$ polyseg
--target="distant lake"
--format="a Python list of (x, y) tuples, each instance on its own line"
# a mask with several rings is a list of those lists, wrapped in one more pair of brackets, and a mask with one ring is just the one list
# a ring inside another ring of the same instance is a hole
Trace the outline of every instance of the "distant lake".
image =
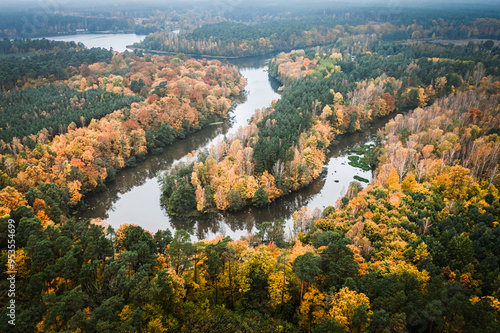
[(43, 37), (50, 40), (63, 41), (73, 41), (77, 43), (83, 43), (87, 48), (98, 47), (109, 49), (110, 47), (114, 50), (119, 52), (123, 52), (127, 50), (126, 46), (140, 41), (146, 37), (146, 35), (126, 34), (76, 34), (72, 35), (68, 35), (48, 37)]

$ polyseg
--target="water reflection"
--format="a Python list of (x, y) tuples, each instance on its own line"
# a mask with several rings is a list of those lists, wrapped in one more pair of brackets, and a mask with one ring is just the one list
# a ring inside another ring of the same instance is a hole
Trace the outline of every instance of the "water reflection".
[(197, 218), (188, 218), (170, 217), (160, 203), (161, 192), (157, 177), (158, 173), (168, 169), (175, 163), (194, 150), (203, 149), (239, 126), (244, 126), (257, 108), (269, 106), (271, 101), (280, 97), (276, 91), (279, 84), (269, 78), (267, 71), (267, 58), (254, 58), (234, 61), (247, 81), (246, 94), (235, 109), (231, 119), (223, 124), (206, 128), (199, 132), (191, 135), (186, 139), (178, 141), (166, 148), (162, 154), (155, 156), (149, 156), (135, 168), (124, 170), (117, 174), (116, 180), (105, 189), (86, 198), (87, 209), (78, 216), (86, 218), (102, 217), (116, 229), (123, 223), (134, 223), (152, 232), (161, 229), (169, 229), (173, 230), (184, 229), (197, 239), (210, 238), (218, 234), (227, 235), (237, 239), (255, 229), (255, 225), (267, 221), (283, 218), (287, 221), (287, 232), (292, 226), (292, 213), (306, 206), (312, 210), (316, 207), (321, 208), (334, 204), (337, 198), (343, 194), (355, 175), (371, 180), (371, 173), (349, 166), (347, 149), (370, 142), (372, 134), (388, 120), (384, 118), (373, 124), (371, 130), (342, 137), (332, 146), (327, 158), (328, 162), (321, 176), (306, 188), (279, 199), (265, 208), (248, 207), (238, 213), (227, 213), (213, 214)]
[(303, 207), (308, 207), (313, 211), (316, 207), (322, 209), (330, 205), (334, 205), (337, 198), (344, 194), (355, 174), (371, 181), (372, 175), (371, 171), (366, 171), (348, 166), (348, 156), (352, 155), (349, 150), (360, 145), (373, 143), (372, 139), (378, 128), (383, 127), (390, 117), (374, 122), (369, 130), (338, 138), (337, 142), (330, 148), (330, 152), (327, 156), (328, 162), (319, 178), (302, 190), (280, 198), (266, 208), (248, 207), (237, 213), (212, 214), (206, 217), (185, 219), (171, 218), (172, 229), (185, 229), (199, 239), (210, 238), (218, 234), (229, 235), (237, 239), (255, 229), (255, 225), (267, 221), (272, 221), (283, 217), (286, 222), (286, 231), (290, 232), (293, 226), (292, 215)]
[(161, 193), (157, 178), (159, 172), (169, 169), (175, 162), (180, 160), (190, 152), (208, 147), (214, 142), (224, 137), (230, 129), (246, 125), (256, 109), (268, 106), (273, 99), (278, 99), (279, 95), (272, 87), (266, 70), (268, 59), (262, 58), (237, 60), (241, 74), (247, 79), (246, 94), (242, 97), (229, 120), (223, 124), (209, 127), (197, 133), (191, 135), (186, 139), (178, 141), (166, 148), (163, 153), (157, 156), (149, 156), (135, 168), (123, 170), (117, 174), (115, 181), (108, 185), (106, 189), (98, 193), (94, 193), (85, 199), (88, 208), (77, 216), (85, 218), (102, 218), (116, 228), (123, 223), (135, 223), (153, 232), (159, 229), (185, 229), (199, 239), (209, 234), (227, 233), (234, 236), (233, 230), (252, 229), (253, 223), (245, 227), (241, 224), (237, 226), (232, 224), (228, 226), (222, 216), (211, 216), (199, 219), (182, 219), (169, 217), (160, 204)]
[[(157, 181), (157, 176), (159, 172), (166, 170), (171, 167), (174, 162), (181, 159), (187, 154), (191, 152), (207, 145), (215, 138), (227, 133), (230, 128), (229, 124), (220, 124), (222, 125), (211, 126), (189, 136), (188, 139), (180, 140), (165, 148), (161, 154), (157, 155), (150, 155), (142, 162), (138, 163), (138, 167), (123, 170), (118, 173), (114, 182), (108, 184), (105, 190), (91, 194), (85, 199), (86, 207), (85, 211), (78, 215), (85, 217), (100, 217), (106, 220), (118, 212), (122, 206), (125, 210), (128, 205), (115, 205), (120, 201), (125, 200), (133, 194), (134, 198), (136, 194), (131, 192), (139, 188), (144, 187), (147, 191), (141, 191), (140, 195), (147, 195), (147, 197), (153, 199), (153, 194), (148, 191), (150, 190), (160, 193)], [(131, 216), (123, 215), (124, 221), (129, 220)], [(154, 201), (159, 204), (159, 195), (154, 198)], [(141, 222), (137, 219), (135, 223)]]

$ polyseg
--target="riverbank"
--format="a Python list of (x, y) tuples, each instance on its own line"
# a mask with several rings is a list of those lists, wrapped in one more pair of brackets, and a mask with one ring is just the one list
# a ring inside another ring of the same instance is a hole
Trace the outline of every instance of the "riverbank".
[[(242, 56), (238, 57), (218, 55), (213, 55), (199, 54), (179, 52), (166, 51), (135, 47), (132, 45), (127, 45), (127, 49), (136, 50), (143, 52), (161, 55), (176, 55), (182, 53), (189, 57), (197, 58), (224, 59), (229, 60), (244, 59), (248, 59), (265, 57), (267, 58), (282, 52), (289, 52), (293, 49), (275, 50), (267, 53), (256, 55)], [(297, 47), (297, 49), (304, 48), (310, 49), (318, 47), (330, 47), (334, 43), (330, 43), (326, 44), (322, 44), (307, 46)]]
[[(223, 229), (232, 230), (230, 235), (237, 238), (247, 233), (248, 228), (241, 226), (232, 226), (228, 223), (198, 219), (187, 220), (172, 217), (167, 214), (160, 204), (161, 191), (156, 176), (160, 172), (166, 170), (192, 152), (208, 149), (209, 146), (229, 135), (231, 129), (246, 125), (248, 120), (253, 116), (255, 109), (260, 108), (265, 105), (269, 105), (271, 101), (280, 97), (273, 88), (266, 70), (268, 59), (262, 58), (253, 58), (246, 61), (239, 61), (238, 65), (241, 75), (248, 81), (245, 90), (245, 100), (236, 105), (228, 120), (221, 124), (209, 126), (196, 133), (190, 135), (189, 139), (179, 140), (166, 147), (161, 155), (150, 155), (134, 168), (122, 170), (118, 173), (114, 182), (107, 185), (103, 191), (90, 195), (86, 200), (87, 206), (85, 211), (76, 216), (80, 218), (102, 218), (115, 228), (124, 223), (135, 223), (152, 232), (161, 229), (185, 229), (190, 233), (201, 239), (209, 234), (218, 233)], [(254, 227), (251, 223), (250, 230)]]

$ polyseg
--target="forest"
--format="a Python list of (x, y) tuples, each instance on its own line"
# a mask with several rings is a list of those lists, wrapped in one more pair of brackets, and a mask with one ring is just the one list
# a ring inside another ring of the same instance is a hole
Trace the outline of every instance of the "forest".
[[(64, 80), (74, 75), (76, 71), (76, 67), (89, 65), (100, 62), (110, 62), (113, 54), (108, 50), (99, 48), (83, 49), (77, 47), (75, 48), (68, 48), (55, 52), (46, 49), (42, 49), (39, 53), (29, 54), (24, 57), (19, 62), (19, 57), (12, 54), (10, 56), (0, 57), (0, 90), (4, 91), (9, 90), (15, 87), (22, 87), (31, 80), (40, 78), (50, 82), (58, 80)], [(34, 42), (35, 45), (39, 43)]]
[(0, 43), (0, 55), (13, 54), (21, 54), (31, 52), (45, 52), (71, 48), (76, 48), (77, 44), (74, 42), (70, 42), (56, 41), (45, 39), (46, 38), (32, 40), (26, 39), (17, 39), (11, 40), (5, 37)]
[(104, 2), (97, 2), (91, 0), (85, 3), (54, 3), (47, 5), (39, 4), (27, 7), (25, 3), (21, 3), (9, 9), (9, 2), (0, 4), (0, 38), (31, 38), (66, 35), (78, 33), (93, 34), (98, 33), (117, 34), (126, 33), (147, 34), (160, 31), (174, 31), (178, 29), (193, 29), (201, 23), (212, 23), (220, 21), (220, 14), (213, 3), (187, 0), (181, 2), (168, 0), (152, 4), (148, 2), (138, 4), (126, 0), (118, 6)]
[[(93, 29), (128, 30), (140, 15), (142, 27), (152, 33), (134, 51), (119, 53), (75, 43), (21, 38), (0, 40), (0, 265), (0, 331), (5, 332), (416, 332), (500, 332), (500, 57), (498, 7), (460, 5), (446, 12), (417, 8), (386, 16), (362, 6), (327, 8), (298, 4), (289, 10), (276, 6), (243, 5), (221, 13), (209, 6), (119, 10), (99, 13), (86, 8), (87, 20), (62, 11), (50, 17), (41, 31), (71, 31), (86, 24)], [(326, 157), (340, 138), (372, 127), (376, 119), (388, 119), (375, 135), (374, 144), (357, 148), (363, 155), (351, 156), (349, 164), (372, 171), (372, 181), (359, 177), (323, 210), (305, 206), (294, 212), (290, 227), (283, 218), (260, 223), (239, 240), (219, 234), (209, 239), (194, 239), (186, 230), (164, 228), (154, 232), (125, 221), (116, 229), (101, 219), (76, 218), (75, 213), (84, 209), (87, 196), (105, 189), (122, 169), (135, 167), (150, 154), (159, 154), (176, 140), (189, 139), (193, 133), (231, 118), (235, 104), (244, 98), (246, 80), (231, 62), (189, 57), (194, 54), (232, 57), (271, 54), (267, 72), (280, 83), (280, 98), (256, 110), (248, 124), (226, 134), (206, 150), (194, 151), (158, 177), (161, 187), (161, 201), (169, 215), (181, 218), (223, 216), (250, 209), (273, 209), (274, 201), (316, 183), (325, 171)], [(15, 36), (16, 23), (1, 19), (0, 34)], [(15, 303), (15, 327), (10, 318), (12, 299)], [(148, 54), (147, 50), (170, 51), (171, 55)], [(468, 38), (463, 44), (451, 40)]]
[[(433, 46), (425, 48), (418, 44), (412, 44), (403, 48), (392, 42), (358, 46), (360, 50), (366, 47), (383, 50), (398, 48), (402, 51), (395, 55), (381, 55), (369, 52), (353, 58), (345, 55), (349, 41), (335, 49), (297, 50), (287, 54), (281, 52), (269, 64), (270, 75), (276, 76), (286, 87), (282, 96), (272, 107), (256, 112), (252, 123), (212, 147), (208, 156), (199, 156), (198, 161), (184, 166), (179, 166), (163, 177), (163, 200), (171, 214), (189, 215), (196, 211), (206, 213), (222, 210), (237, 211), (250, 204), (260, 207), (265, 206), (279, 197), (307, 186), (320, 175), (328, 148), (336, 136), (354, 132), (368, 126), (374, 119), (386, 116), (393, 112), (409, 110), (430, 105), (453, 92), (466, 91), (481, 84), (484, 76), (498, 77), (499, 61), (495, 51), (485, 57), (480, 46), (477, 51), (471, 50), (465, 60), (435, 57)], [(481, 61), (491, 64), (487, 69)], [(454, 47), (442, 46), (446, 50)]]
[[(262, 223), (254, 234), (240, 240), (221, 237), (193, 242), (185, 231), (161, 230), (152, 234), (138, 226), (124, 224), (116, 231), (98, 221), (85, 221), (45, 226), (32, 207), (22, 206), (10, 211), (9, 216), (19, 222), (17, 232), (16, 266), (23, 271), (18, 287), (19, 299), (30, 300), (30, 306), (21, 312), (20, 329), (28, 331), (132, 331), (159, 332), (167, 330), (205, 332), (228, 330), (247, 332), (353, 332), (396, 332), (425, 330), (438, 331), (498, 331), (500, 284), (498, 234), (499, 199), (497, 173), (500, 150), (498, 106), (500, 97), (497, 83), (484, 80), (481, 86), (439, 100), (431, 106), (416, 109), (389, 122), (379, 134), (385, 138), (379, 148), (376, 181), (365, 189), (353, 182), (345, 196), (316, 216), (306, 207), (294, 214), (295, 237), (286, 238), (282, 220)], [(3, 230), (2, 246), (6, 247), (7, 233)]]
[[(16, 205), (26, 202), (30, 205), (39, 204), (37, 214), (47, 223), (58, 222), (66, 219), (66, 214), (82, 205), (82, 195), (104, 186), (105, 181), (112, 181), (116, 172), (125, 167), (132, 167), (148, 153), (158, 153), (177, 138), (181, 138), (210, 124), (227, 118), (232, 104), (230, 99), (240, 94), (245, 82), (234, 67), (221, 65), (218, 60), (204, 61), (174, 57), (164, 57), (147, 55), (141, 58), (132, 53), (114, 54), (107, 62), (86, 63), (86, 57), (77, 68), (70, 65), (63, 80), (48, 80), (42, 76), (27, 79), (22, 89), (2, 92), (0, 110), (3, 114), (0, 129), (0, 153), (2, 184), (2, 196), (20, 195), (19, 202), (2, 201), (1, 211), (7, 214)], [(66, 50), (55, 52), (53, 56), (65, 61)], [(76, 53), (86, 54), (83, 50)]]
[(200, 27), (180, 29), (179, 34), (166, 31), (159, 31), (151, 34), (133, 46), (141, 49), (174, 53), (181, 52), (192, 55), (235, 57), (243, 57), (263, 55), (283, 51), (320, 45), (329, 45), (347, 38), (357, 38), (361, 40), (367, 38), (389, 41), (445, 39), (449, 40), (471, 38), (499, 38), (500, 20), (490, 13), (487, 14), (476, 8), (467, 16), (457, 12), (443, 17), (441, 10), (438, 17), (433, 9), (413, 9), (411, 16), (406, 15), (383, 17), (379, 14), (382, 10), (376, 7), (353, 11), (349, 11), (342, 7), (338, 9), (320, 10), (314, 6), (298, 11), (292, 11), (283, 18), (283, 13), (266, 12), (265, 19), (245, 21), (243, 14), (237, 16), (240, 20), (224, 20), (212, 23), (208, 22)]

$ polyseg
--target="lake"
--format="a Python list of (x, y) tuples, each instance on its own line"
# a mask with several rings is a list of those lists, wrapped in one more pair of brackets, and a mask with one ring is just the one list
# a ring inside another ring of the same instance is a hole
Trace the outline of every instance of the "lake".
[(140, 41), (146, 37), (146, 35), (126, 34), (76, 34), (72, 35), (67, 35), (48, 37), (43, 37), (50, 40), (63, 41), (74, 41), (77, 43), (82, 43), (88, 48), (99, 47), (108, 49), (112, 47), (114, 51), (123, 52), (127, 50), (126, 46)]

